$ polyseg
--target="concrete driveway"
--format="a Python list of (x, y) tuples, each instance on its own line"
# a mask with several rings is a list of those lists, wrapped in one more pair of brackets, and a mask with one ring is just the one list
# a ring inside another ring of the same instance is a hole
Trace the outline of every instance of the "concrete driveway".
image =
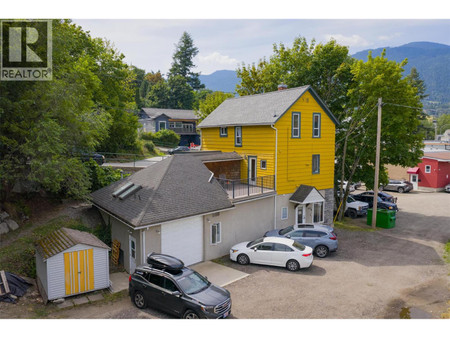
[[(429, 318), (437, 318), (448, 309), (447, 301), (450, 300), (448, 268), (442, 258), (444, 245), (450, 238), (450, 194), (442, 193), (422, 193), (414, 192), (406, 194), (391, 193), (398, 197), (399, 212), (397, 216), (396, 227), (392, 229), (378, 229), (372, 232), (337, 229), (339, 244), (339, 251), (324, 259), (315, 258), (313, 264), (309, 269), (290, 274), (286, 269), (252, 265), (241, 266), (226, 259), (222, 263), (251, 275), (226, 287), (232, 293), (234, 318), (398, 318), (402, 317)], [(370, 230), (365, 224), (365, 219), (350, 220), (349, 220)]]

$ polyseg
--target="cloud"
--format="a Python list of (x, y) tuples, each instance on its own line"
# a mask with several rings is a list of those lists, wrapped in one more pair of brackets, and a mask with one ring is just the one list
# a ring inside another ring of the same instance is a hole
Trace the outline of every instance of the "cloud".
[(370, 43), (362, 37), (358, 35), (354, 34), (350, 36), (345, 36), (341, 34), (326, 34), (325, 36), (326, 40), (334, 39), (339, 43), (350, 47), (361, 46), (366, 46), (370, 45)]
[(381, 35), (376, 38), (380, 41), (383, 41), (392, 40), (392, 39), (400, 37), (402, 34), (398, 32), (393, 34), (387, 35)]
[(216, 51), (206, 55), (202, 55), (200, 52), (195, 60), (197, 65), (198, 70), (202, 72), (202, 74), (209, 74), (217, 70), (225, 70), (223, 69), (233, 70), (237, 68), (239, 61), (236, 59), (229, 56), (220, 54), (220, 53)]

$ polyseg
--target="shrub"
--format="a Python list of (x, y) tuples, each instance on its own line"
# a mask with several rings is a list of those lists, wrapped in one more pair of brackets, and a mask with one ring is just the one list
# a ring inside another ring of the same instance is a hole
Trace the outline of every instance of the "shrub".
[(109, 167), (105, 167), (99, 166), (93, 159), (89, 159), (91, 160), (84, 162), (84, 164), (89, 174), (89, 178), (91, 183), (90, 191), (95, 191), (112, 183), (121, 179), (122, 177), (122, 173), (120, 169), (114, 169)]
[(155, 139), (155, 134), (151, 132), (143, 132), (140, 134), (140, 138), (144, 140), (150, 141), (154, 141)]
[(144, 146), (148, 152), (152, 153), (153, 154), (157, 152), (155, 145), (152, 141), (146, 141), (145, 143), (144, 141)]
[(180, 140), (180, 136), (173, 131), (168, 129), (165, 129), (158, 131), (155, 135), (157, 139), (155, 140), (163, 144), (170, 146), (176, 146), (179, 144)]

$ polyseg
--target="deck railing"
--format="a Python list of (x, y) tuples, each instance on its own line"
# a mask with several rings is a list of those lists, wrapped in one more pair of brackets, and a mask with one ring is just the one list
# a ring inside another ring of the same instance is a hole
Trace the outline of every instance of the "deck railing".
[(257, 177), (253, 180), (249, 178), (241, 179), (235, 179), (235, 180), (223, 178), (215, 178), (221, 185), (228, 194), (231, 199), (235, 199), (240, 198), (260, 195), (266, 193), (275, 191), (275, 179), (274, 175), (265, 176)]

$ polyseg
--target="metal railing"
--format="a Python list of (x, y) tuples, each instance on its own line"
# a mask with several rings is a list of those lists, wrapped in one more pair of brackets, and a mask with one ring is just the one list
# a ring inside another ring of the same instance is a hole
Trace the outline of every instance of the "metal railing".
[(197, 130), (193, 127), (189, 128), (190, 127), (170, 127), (170, 125), (168, 129), (173, 131), (178, 134), (197, 134), (196, 131)]
[(275, 179), (274, 175), (265, 176), (257, 177), (253, 180), (249, 178), (242, 179), (238, 179), (214, 178), (219, 182), (222, 187), (228, 194), (231, 199), (247, 197), (260, 195), (266, 193), (275, 191)]

